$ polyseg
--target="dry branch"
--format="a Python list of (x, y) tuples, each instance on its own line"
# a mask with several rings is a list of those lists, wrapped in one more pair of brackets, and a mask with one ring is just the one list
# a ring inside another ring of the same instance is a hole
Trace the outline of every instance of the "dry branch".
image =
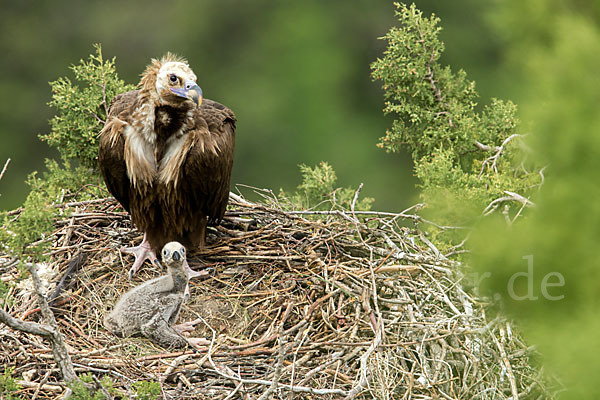
[(0, 173), (0, 181), (1, 181), (4, 175), (11, 160), (12, 159), (8, 158), (4, 165), (4, 166), (1, 172)]
[(520, 137), (525, 136), (521, 134), (512, 134), (505, 139), (500, 146), (490, 146), (483, 144), (479, 141), (475, 141), (475, 146), (479, 149), (487, 152), (494, 151), (495, 153), (487, 159), (483, 161), (480, 172), (477, 178), (481, 178), (485, 170), (486, 166), (497, 174), (498, 172), (497, 167), (497, 163), (499, 158), (504, 151), (508, 143), (514, 139)]
[(44, 337), (50, 341), (54, 358), (58, 365), (62, 376), (66, 383), (71, 383), (79, 380), (74, 370), (71, 359), (53, 314), (49, 306), (46, 298), (46, 294), (36, 269), (38, 267), (32, 263), (29, 269), (42, 314), (47, 324), (41, 324), (22, 321), (15, 318), (3, 310), (0, 310), (0, 320), (13, 329)]

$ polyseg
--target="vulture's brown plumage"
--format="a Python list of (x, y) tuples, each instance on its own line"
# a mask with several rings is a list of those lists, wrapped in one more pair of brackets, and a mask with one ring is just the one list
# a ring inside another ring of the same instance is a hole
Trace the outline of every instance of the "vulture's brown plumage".
[(156, 255), (165, 244), (176, 240), (190, 248), (205, 246), (206, 224), (216, 224), (223, 218), (228, 199), (233, 158), (236, 117), (230, 109), (214, 101), (202, 98), (202, 92), (196, 83), (196, 76), (183, 59), (168, 54), (160, 60), (153, 60), (142, 75), (139, 89), (118, 95), (113, 99), (104, 128), (100, 134), (99, 165), (109, 191), (129, 213), (136, 227), (145, 233), (144, 241), (140, 246), (121, 250), (135, 254), (137, 260), (129, 273), (134, 274), (145, 259), (156, 260)]

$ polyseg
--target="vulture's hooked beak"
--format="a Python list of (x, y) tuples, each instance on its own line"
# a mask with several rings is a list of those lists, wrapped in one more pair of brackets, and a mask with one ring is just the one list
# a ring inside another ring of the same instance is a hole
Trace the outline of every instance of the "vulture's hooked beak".
[(171, 88), (170, 90), (177, 95), (184, 98), (192, 100), (198, 107), (202, 104), (203, 94), (202, 90), (195, 82), (191, 81), (186, 81), (184, 88)]

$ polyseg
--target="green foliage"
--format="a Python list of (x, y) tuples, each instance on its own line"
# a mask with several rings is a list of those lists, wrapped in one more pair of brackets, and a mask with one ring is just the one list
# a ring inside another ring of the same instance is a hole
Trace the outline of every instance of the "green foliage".
[[(494, 14), (506, 19), (496, 21), (503, 32), (510, 29), (512, 76), (521, 84), (526, 95), (521, 103), (524, 119), (531, 121), (532, 144), (536, 150), (536, 157), (548, 166), (548, 175), (538, 197), (537, 206), (526, 219), (508, 229), (501, 221), (489, 220), (472, 235), (473, 257), (472, 264), (478, 267), (480, 274), (489, 273), (491, 277), (483, 282), (490, 293), (502, 295), (505, 309), (522, 323), (528, 336), (544, 356), (546, 369), (560, 378), (567, 388), (558, 398), (563, 399), (600, 399), (600, 386), (596, 383), (600, 372), (600, 363), (595, 350), (600, 348), (600, 322), (598, 318), (600, 266), (597, 248), (600, 235), (600, 187), (597, 180), (600, 167), (600, 115), (597, 110), (600, 99), (600, 84), (597, 77), (600, 66), (600, 28), (577, 1), (547, 1), (525, 2), (510, 0), (502, 3)], [(516, 276), (516, 292), (523, 297), (531, 287), (531, 297), (520, 300), (509, 295), (510, 279)], [(546, 285), (547, 297), (543, 293), (544, 282), (559, 283), (559, 276), (563, 277), (564, 285)], [(528, 276), (528, 260), (522, 257), (531, 258), (531, 277)], [(550, 14), (552, 18), (537, 20)]]
[(160, 396), (161, 392), (161, 388), (159, 383), (154, 381), (139, 381), (135, 382), (133, 386), (136, 391), (137, 397), (140, 400), (156, 400)]
[(99, 388), (95, 390), (89, 390), (95, 384), (93, 379), (91, 373), (87, 373), (79, 375), (80, 381), (70, 384), (69, 386), (73, 393), (69, 398), (75, 400), (107, 400), (107, 397), (104, 392), (105, 390), (110, 396), (114, 396), (118, 392), (115, 388), (112, 380), (107, 374), (99, 380), (99, 382), (104, 390), (104, 391)]
[[(455, 73), (447, 66), (442, 66), (439, 61), (445, 47), (439, 38), (439, 19), (434, 15), (427, 19), (414, 5), (396, 4), (400, 27), (393, 27), (384, 38), (388, 42), (383, 58), (377, 60), (371, 65), (373, 78), (382, 81), (385, 94), (385, 113), (396, 117), (391, 128), (377, 145), (389, 152), (395, 152), (405, 145), (411, 153), (415, 164), (415, 174), (419, 179), (423, 198), (437, 214), (439, 222), (462, 225), (470, 223), (477, 213), (463, 211), (469, 209), (482, 210), (494, 200), (505, 196), (505, 191), (515, 192), (527, 197), (540, 181), (539, 170), (525, 162), (524, 151), (517, 128), (516, 105), (493, 98), (490, 105), (478, 110), (475, 83), (468, 80), (463, 69)], [(506, 201), (515, 213), (522, 207), (521, 203)]]
[(0, 376), (0, 399), (13, 400), (21, 399), (23, 397), (17, 396), (14, 393), (22, 388), (20, 386), (12, 376), (14, 368), (9, 368), (5, 367), (3, 372)]
[(27, 182), (31, 190), (18, 215), (14, 217), (4, 213), (3, 220), (3, 228), (0, 232), (0, 242), (4, 250), (17, 257), (34, 261), (39, 261), (46, 258), (42, 254), (48, 250), (50, 243), (46, 240), (48, 235), (52, 230), (56, 218), (69, 212), (69, 209), (57, 207), (68, 200), (85, 200), (98, 197), (100, 181), (88, 168), (81, 166), (73, 168), (67, 160), (60, 164), (54, 160), (46, 160), (46, 171), (39, 178), (37, 172), (32, 173), (29, 177)]
[(0, 376), (0, 399), (9, 400), (17, 400), (23, 398), (14, 394), (16, 392), (20, 390), (21, 388), (12, 376), (14, 368), (9, 368), (5, 367), (3, 372)]
[(56, 109), (57, 113), (50, 121), (51, 130), (49, 134), (40, 135), (40, 138), (58, 150), (64, 160), (78, 160), (81, 164), (90, 168), (97, 168), (98, 135), (104, 124), (110, 102), (115, 95), (134, 88), (130, 85), (126, 85), (117, 75), (115, 65), (115, 59), (107, 60), (103, 58), (100, 44), (95, 46), (96, 54), (89, 57), (88, 61), (81, 60), (79, 65), (72, 65), (70, 69), (74, 72), (75, 78), (82, 86), (75, 85), (68, 77), (62, 77), (55, 81), (50, 83), (53, 95), (51, 100), (48, 104)]
[(30, 173), (27, 182), (31, 190), (18, 215), (14, 217), (4, 213), (1, 220), (4, 228), (0, 232), (0, 242), (4, 250), (19, 258), (34, 261), (42, 260), (50, 245), (47, 239), (57, 217), (69, 212), (68, 208), (58, 206), (67, 201), (84, 200), (99, 197), (102, 183), (97, 174), (97, 138), (106, 117), (108, 104), (114, 95), (132, 88), (119, 79), (116, 73), (114, 60), (104, 60), (100, 45), (95, 45), (96, 55), (90, 55), (88, 62), (82, 60), (79, 65), (70, 66), (77, 80), (82, 86), (75, 85), (65, 76), (51, 83), (53, 98), (49, 104), (58, 111), (51, 121), (51, 133), (39, 137), (60, 152), (62, 163), (46, 159), (46, 171), (39, 177), (37, 172)]
[(457, 146), (459, 150), (466, 151), (467, 141), (474, 128), (472, 111), (476, 104), (475, 84), (466, 80), (466, 74), (462, 70), (455, 76), (448, 67), (444, 68), (437, 62), (444, 49), (444, 44), (437, 38), (441, 28), (437, 26), (439, 19), (434, 16), (430, 19), (424, 18), (414, 4), (409, 9), (406, 5), (396, 3), (398, 17), (401, 27), (393, 27), (385, 36), (388, 46), (383, 59), (379, 59), (372, 64), (372, 77), (382, 81), (385, 94), (385, 114), (393, 113), (397, 115), (392, 127), (378, 145), (389, 151), (398, 151), (400, 144), (406, 144), (413, 155), (413, 159), (418, 160), (432, 153), (443, 142), (447, 147)]
[[(297, 187), (297, 191), (291, 194), (288, 194), (281, 190), (279, 196), (279, 200), (282, 205), (288, 209), (302, 210), (309, 209), (313, 210), (350, 209), (356, 193), (356, 188), (347, 187), (345, 188), (336, 187), (337, 177), (332, 167), (326, 162), (321, 162), (318, 166), (312, 167), (302, 164), (299, 166), (302, 177), (302, 183)], [(355, 210), (370, 210), (372, 204), (374, 199), (366, 197), (361, 199), (357, 199), (355, 205)]]
[[(87, 373), (79, 375), (80, 381), (69, 385), (73, 393), (69, 399), (78, 400), (107, 400), (106, 392), (112, 397), (122, 397), (118, 390), (114, 387), (114, 383), (108, 374), (104, 376), (95, 383), (91, 373)], [(135, 389), (135, 398), (141, 400), (155, 400), (161, 395), (161, 388), (159, 383), (154, 381), (138, 381), (133, 384), (133, 389)], [(98, 387), (98, 382), (103, 388)]]
[(5, 282), (1, 281), (0, 282), (0, 306), (2, 306), (3, 305), (5, 301), (9, 291), (9, 287)]

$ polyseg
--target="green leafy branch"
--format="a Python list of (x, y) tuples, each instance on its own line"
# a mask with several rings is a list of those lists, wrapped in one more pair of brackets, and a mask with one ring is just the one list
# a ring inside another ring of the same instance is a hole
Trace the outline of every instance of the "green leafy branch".
[(115, 59), (105, 60), (102, 54), (101, 45), (95, 44), (96, 54), (90, 55), (88, 61), (80, 60), (80, 64), (69, 67), (80, 85), (75, 84), (67, 77), (62, 77), (50, 83), (53, 95), (51, 100), (48, 104), (56, 109), (57, 113), (50, 121), (51, 133), (40, 135), (41, 139), (59, 150), (62, 158), (66, 160), (77, 159), (81, 164), (93, 169), (97, 168), (97, 147), (98, 135), (104, 124), (108, 110), (110, 100), (117, 94), (133, 89), (133, 85), (126, 85), (116, 74)]
[(383, 38), (388, 44), (382, 58), (376, 60), (371, 66), (373, 78), (382, 82), (385, 101), (384, 113), (396, 116), (392, 126), (380, 140), (378, 146), (389, 152), (396, 152), (403, 146), (411, 152), (415, 164), (415, 174), (420, 179), (421, 195), (440, 222), (461, 225), (468, 224), (481, 215), (482, 210), (502, 210), (511, 222), (521, 214), (523, 208), (533, 204), (529, 198), (544, 180), (540, 168), (527, 161), (527, 148), (519, 131), (519, 122), (516, 116), (517, 108), (512, 102), (492, 98), (489, 105), (479, 108), (477, 103), (478, 97), (474, 82), (468, 80), (466, 72), (460, 69), (456, 74), (447, 66), (440, 65), (439, 60), (444, 50), (444, 44), (440, 39), (440, 20), (434, 15), (427, 19), (415, 5), (396, 4), (400, 27), (393, 27)]
[(87, 61), (81, 60), (79, 64), (70, 67), (75, 76), (76, 85), (67, 76), (50, 83), (52, 90), (52, 99), (48, 104), (57, 110), (57, 114), (50, 120), (51, 132), (40, 136), (40, 138), (59, 151), (62, 161), (46, 160), (46, 171), (39, 175), (36, 171), (28, 177), (27, 182), (31, 189), (27, 198), (22, 207), (14, 212), (0, 214), (0, 222), (3, 228), (0, 232), (0, 242), (3, 250), (23, 260), (38, 261), (44, 259), (50, 244), (47, 239), (57, 217), (69, 213), (69, 208), (57, 207), (66, 201), (83, 200), (99, 197), (102, 193), (103, 184), (97, 172), (97, 143), (98, 135), (103, 126), (109, 106), (108, 102), (117, 94), (133, 88), (132, 84), (127, 86), (116, 74), (115, 59), (107, 60), (103, 58), (100, 45), (95, 45), (96, 53), (91, 55)]
[(302, 182), (294, 193), (287, 193), (281, 189), (278, 199), (281, 205), (290, 210), (303, 210), (307, 209), (316, 210), (351, 210), (353, 201), (355, 210), (370, 210), (372, 204), (374, 199), (369, 197), (353, 200), (360, 194), (357, 190), (350, 187), (341, 188), (336, 186), (337, 178), (336, 174), (332, 167), (326, 162), (322, 162), (313, 167), (302, 164), (299, 166), (302, 177)]
[(53, 95), (48, 105), (56, 109), (57, 113), (50, 121), (51, 129), (50, 133), (40, 135), (41, 139), (57, 149), (64, 160), (77, 159), (83, 165), (95, 169), (97, 165), (97, 147), (98, 135), (104, 124), (108, 110), (110, 100), (117, 94), (133, 89), (133, 85), (127, 85), (117, 76), (114, 57), (109, 60), (104, 59), (100, 44), (95, 45), (96, 54), (90, 55), (88, 61), (80, 60), (79, 64), (70, 67), (79, 85), (75, 84), (67, 77), (62, 77), (50, 83)]

